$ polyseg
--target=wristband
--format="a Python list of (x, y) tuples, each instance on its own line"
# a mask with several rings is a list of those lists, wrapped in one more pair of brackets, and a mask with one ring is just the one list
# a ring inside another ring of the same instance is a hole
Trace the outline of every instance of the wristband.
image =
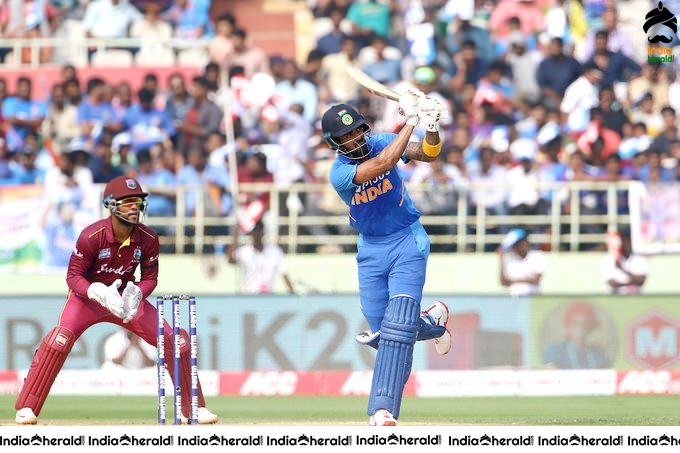
[(422, 146), (423, 151), (427, 156), (432, 157), (437, 157), (440, 153), (442, 145), (441, 139), (436, 145), (434, 145), (428, 144), (426, 139), (423, 139)]

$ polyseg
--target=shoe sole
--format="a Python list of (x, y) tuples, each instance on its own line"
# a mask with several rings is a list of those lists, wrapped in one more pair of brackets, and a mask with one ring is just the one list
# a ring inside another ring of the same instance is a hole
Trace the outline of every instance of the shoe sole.
[(20, 420), (15, 420), (16, 424), (19, 425), (36, 425), (37, 423), (37, 419), (22, 419)]
[[(445, 355), (450, 351), (451, 347), (451, 334), (447, 328), (445, 333), (442, 337), (434, 339), (436, 352), (440, 355)], [(440, 349), (440, 346), (446, 348), (444, 349)], [(446, 338), (446, 340), (442, 341), (443, 338)]]
[[(213, 420), (207, 421), (203, 420), (199, 420), (198, 423), (200, 425), (212, 425), (217, 423), (218, 421), (217, 417)], [(181, 422), (182, 425), (188, 425), (188, 419), (182, 417)]]
[[(440, 355), (445, 355), (450, 351), (451, 347), (451, 336), (450, 332), (447, 327), (448, 321), (450, 314), (448, 307), (445, 303), (441, 301), (436, 301), (444, 307), (446, 314), (446, 320), (443, 325), (445, 327), (446, 331), (442, 337), (434, 339), (435, 347), (436, 352)], [(440, 346), (443, 346), (442, 343), (445, 345), (445, 349), (441, 349)], [(446, 341), (442, 342), (442, 339), (446, 337)], [(430, 311), (428, 310), (426, 313)]]
[(390, 413), (390, 417), (385, 419), (381, 425), (377, 424), (375, 420), (375, 416), (373, 415), (369, 417), (369, 426), (396, 426), (397, 424), (397, 420), (393, 418)]
[(374, 421), (369, 421), (369, 426), (397, 426), (397, 422), (395, 421), (390, 421), (385, 423), (381, 425), (377, 425)]

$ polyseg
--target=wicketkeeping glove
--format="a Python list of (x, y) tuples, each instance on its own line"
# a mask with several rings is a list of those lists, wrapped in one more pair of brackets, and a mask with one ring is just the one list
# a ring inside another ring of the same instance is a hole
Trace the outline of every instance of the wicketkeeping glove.
[(96, 301), (105, 307), (105, 299), (108, 292), (108, 287), (104, 284), (100, 282), (94, 282), (88, 287), (87, 294), (88, 298)]
[(124, 307), (125, 315), (122, 322), (126, 323), (133, 319), (137, 313), (140, 303), (143, 297), (143, 295), (140, 288), (131, 281), (128, 282), (122, 293), (122, 298), (124, 302)]
[(124, 317), (124, 304), (123, 300), (118, 292), (118, 288), (121, 286), (122, 282), (119, 278), (115, 281), (109, 287), (99, 282), (95, 282), (90, 285), (87, 292), (88, 297), (96, 301), (106, 308), (117, 317), (123, 319)]

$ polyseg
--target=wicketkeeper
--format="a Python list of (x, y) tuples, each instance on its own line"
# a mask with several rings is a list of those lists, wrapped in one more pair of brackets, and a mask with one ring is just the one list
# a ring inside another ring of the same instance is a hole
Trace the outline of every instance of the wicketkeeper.
[[(92, 325), (102, 322), (109, 322), (123, 327), (136, 334), (150, 344), (156, 347), (157, 323), (157, 312), (154, 306), (146, 300), (157, 286), (159, 247), (158, 235), (151, 229), (140, 222), (146, 211), (147, 195), (136, 180), (122, 176), (113, 179), (105, 186), (103, 202), (112, 215), (96, 222), (84, 229), (78, 238), (70, 259), (66, 279), (69, 289), (67, 299), (61, 311), (57, 324), (43, 340), (35, 354), (23, 386), (15, 405), (17, 424), (35, 424), (52, 385), (77, 339)], [(191, 382), (189, 340), (186, 330), (181, 330), (181, 382)], [(199, 399), (198, 422), (202, 424), (217, 423), (217, 416), (208, 410), (199, 384)], [(184, 419), (190, 415), (190, 384), (181, 387)], [(172, 328), (165, 322), (165, 357), (173, 357)], [(141, 266), (141, 279), (136, 284), (134, 274), (137, 266)], [(171, 359), (165, 363), (172, 376), (174, 364)]]
[[(410, 374), (415, 340), (434, 339), (437, 352), (445, 355), (451, 347), (451, 337), (445, 326), (449, 318), (448, 308), (440, 301), (421, 314), (420, 306), (430, 248), (429, 238), (419, 221), (420, 213), (412, 202), (396, 166), (400, 159), (430, 162), (438, 157), (441, 147), (438, 126), (441, 109), (437, 102), (419, 93), (411, 92), (400, 99), (400, 110), (408, 119), (398, 134), (386, 133), (371, 135), (364, 118), (351, 106), (343, 104), (333, 106), (324, 113), (322, 120), (323, 135), (328, 145), (339, 153), (330, 172), (330, 179), (337, 192), (349, 207), (349, 223), (359, 232), (357, 261), (359, 270), (359, 285), (361, 308), (371, 330), (358, 336), (356, 340), (378, 348), (368, 406), (369, 425), (397, 425), (404, 386)], [(420, 121), (426, 126), (426, 135), (423, 141), (409, 143), (409, 138)]]

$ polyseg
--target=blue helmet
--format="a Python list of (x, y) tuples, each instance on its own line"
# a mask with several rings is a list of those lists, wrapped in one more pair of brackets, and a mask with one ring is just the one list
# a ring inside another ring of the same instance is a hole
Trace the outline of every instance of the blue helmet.
[[(323, 138), (331, 148), (340, 154), (352, 160), (360, 160), (368, 156), (369, 152), (368, 146), (366, 142), (366, 137), (370, 132), (370, 127), (366, 124), (365, 119), (357, 110), (347, 104), (339, 104), (333, 106), (326, 111), (322, 118), (322, 124)], [(339, 141), (341, 137), (359, 128), (362, 130), (362, 135), (344, 142)]]

